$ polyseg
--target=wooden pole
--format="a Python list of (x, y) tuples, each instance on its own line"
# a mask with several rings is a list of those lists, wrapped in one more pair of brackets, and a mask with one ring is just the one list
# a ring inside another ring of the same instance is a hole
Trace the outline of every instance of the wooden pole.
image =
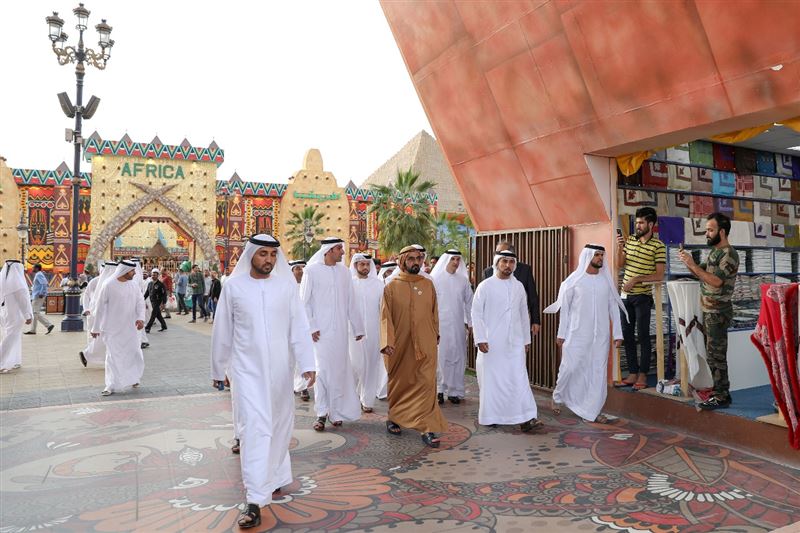
[(689, 389), (688, 372), (688, 366), (683, 345), (679, 349), (678, 355), (680, 367), (680, 385), (683, 398), (691, 396)]

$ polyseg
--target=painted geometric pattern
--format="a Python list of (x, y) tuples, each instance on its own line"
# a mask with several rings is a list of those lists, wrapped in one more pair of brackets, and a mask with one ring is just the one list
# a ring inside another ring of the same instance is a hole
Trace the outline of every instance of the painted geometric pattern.
[[(315, 418), (311, 405), (297, 401), (291, 451), (293, 480), (262, 511), (262, 526), (254, 531), (421, 531), (461, 531), (484, 532), (563, 531), (703, 533), (716, 531), (762, 533), (800, 521), (799, 472), (729, 448), (665, 429), (619, 420), (609, 425), (587, 423), (566, 414), (556, 418), (540, 411), (545, 427), (527, 435), (514, 426), (494, 428), (477, 425), (477, 387), (472, 377), (466, 403), (444, 406), (449, 423), (438, 450), (427, 449), (413, 430), (394, 437), (385, 431), (386, 405), (379, 401), (375, 413), (318, 434), (309, 428)], [(12, 430), (3, 441), (3, 531), (133, 531), (142, 533), (180, 531), (215, 533), (239, 531), (235, 522), (244, 498), (239, 460), (229, 449), (232, 432), (230, 395), (216, 393), (170, 399), (107, 402), (52, 409), (23, 409), (3, 414)]]
[[(52, 186), (71, 185), (71, 181), (73, 174), (71, 171), (59, 172), (55, 170), (48, 170), (26, 169), (13, 168), (12, 172), (15, 182), (19, 185), (37, 185)], [(81, 176), (82, 176), (81, 187), (91, 187), (91, 173), (82, 171)]]
[(221, 195), (227, 192), (232, 194), (236, 193), (248, 196), (257, 196), (276, 197), (281, 198), (285, 192), (288, 184), (239, 181), (230, 182), (218, 180), (216, 184), (216, 194)]
[[(372, 202), (375, 200), (373, 191), (369, 189), (365, 189), (350, 186), (346, 188), (346, 193), (349, 201), (361, 201)], [(415, 201), (421, 200), (424, 202), (432, 206), (436, 206), (438, 202), (438, 197), (437, 193), (425, 193), (427, 194), (419, 195), (415, 194), (410, 197)]]
[(224, 151), (220, 148), (204, 148), (189, 146), (163, 145), (157, 145), (150, 143), (141, 143), (117, 141), (99, 140), (90, 138), (86, 140), (84, 156), (89, 162), (93, 155), (109, 155), (179, 160), (214, 162), (219, 166), (224, 162)]

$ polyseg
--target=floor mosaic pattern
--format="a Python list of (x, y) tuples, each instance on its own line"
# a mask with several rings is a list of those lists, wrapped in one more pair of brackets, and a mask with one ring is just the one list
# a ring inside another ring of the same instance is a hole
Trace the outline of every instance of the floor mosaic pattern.
[[(495, 429), (477, 426), (477, 398), (471, 395), (463, 404), (443, 407), (452, 425), (439, 450), (425, 449), (417, 433), (406, 431), (398, 438), (385, 433), (385, 403), (379, 402), (376, 413), (322, 434), (309, 429), (314, 419), (310, 404), (298, 402), (292, 455), (295, 480), (270, 507), (263, 510), (261, 531), (498, 531), (512, 533), (546, 531), (765, 532), (800, 521), (800, 472), (681, 434), (619, 420), (610, 425), (587, 424), (566, 413), (557, 418), (542, 413), (546, 426), (536, 434), (523, 434), (515, 426)], [(43, 531), (227, 532), (239, 530), (235, 523), (243, 495), (238, 457), (230, 453), (231, 421), (229, 393), (211, 393), (200, 395), (5, 411), (0, 438), (0, 533)]]

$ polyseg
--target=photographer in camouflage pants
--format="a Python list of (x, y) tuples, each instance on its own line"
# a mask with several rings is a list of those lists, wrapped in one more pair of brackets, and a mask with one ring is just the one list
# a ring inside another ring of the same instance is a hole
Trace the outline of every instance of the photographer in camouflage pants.
[(707, 361), (714, 380), (714, 393), (709, 399), (699, 404), (700, 409), (709, 410), (728, 407), (731, 403), (730, 386), (728, 376), (727, 353), (728, 339), (727, 331), (733, 319), (732, 295), (739, 264), (738, 252), (727, 242), (731, 224), (728, 217), (720, 213), (713, 213), (707, 217), (706, 230), (707, 243), (712, 249), (705, 263), (697, 265), (689, 253), (683, 250), (679, 251), (679, 258), (701, 282), (701, 304), (703, 312), (706, 342)]

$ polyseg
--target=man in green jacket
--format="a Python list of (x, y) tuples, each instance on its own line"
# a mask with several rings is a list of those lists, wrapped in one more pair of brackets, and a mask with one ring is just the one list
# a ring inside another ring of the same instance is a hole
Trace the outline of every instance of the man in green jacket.
[(189, 286), (192, 290), (192, 314), (193, 318), (188, 322), (192, 323), (196, 322), (196, 318), (197, 308), (200, 307), (201, 317), (207, 320), (207, 312), (204, 305), (205, 279), (199, 265), (195, 265), (189, 277)]

